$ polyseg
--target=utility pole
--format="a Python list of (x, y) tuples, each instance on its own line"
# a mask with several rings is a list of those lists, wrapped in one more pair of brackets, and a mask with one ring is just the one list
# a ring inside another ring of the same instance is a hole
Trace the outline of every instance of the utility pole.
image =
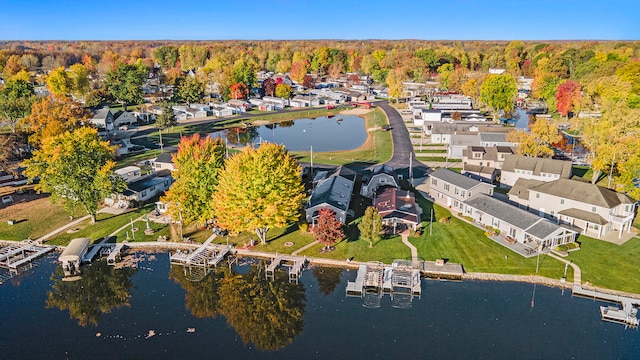
[(430, 215), (430, 236), (432, 235), (432, 231), (433, 217), (433, 208), (431, 208)]
[(160, 146), (161, 150), (161, 154), (163, 153), (163, 149), (162, 134), (162, 129), (159, 129)]

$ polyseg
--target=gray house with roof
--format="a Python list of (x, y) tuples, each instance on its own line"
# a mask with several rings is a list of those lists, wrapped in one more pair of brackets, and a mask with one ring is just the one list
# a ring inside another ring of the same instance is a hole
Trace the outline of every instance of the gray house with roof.
[(464, 201), (464, 209), (463, 213), (467, 216), (471, 217), (477, 222), (485, 226), (489, 226), (499, 230), (502, 235), (506, 238), (520, 243), (529, 245), (529, 247), (536, 248), (540, 245), (544, 247), (551, 247), (576, 241), (575, 240), (576, 232), (561, 226), (517, 207), (501, 201), (485, 194), (478, 194)]
[(483, 194), (492, 195), (493, 191), (494, 185), (486, 183), (444, 168), (440, 168), (430, 174), (430, 178), (428, 182), (429, 186), (429, 195), (440, 205), (455, 209), (460, 212), (464, 209), (463, 202), (477, 194)]
[(315, 187), (312, 194), (307, 203), (305, 212), (307, 222), (314, 225), (318, 217), (320, 209), (327, 208), (335, 212), (337, 218), (341, 223), (346, 223), (349, 210), (349, 206), (355, 182), (355, 172), (343, 167), (339, 167), (332, 173), (327, 172), (321, 180), (317, 175), (314, 179)]
[(514, 148), (507, 146), (469, 146), (462, 152), (462, 161), (463, 165), (462, 174), (467, 175), (471, 174), (475, 178), (479, 180), (494, 183), (499, 179), (501, 169), (506, 156), (514, 154)]
[(378, 188), (389, 186), (399, 189), (400, 188), (395, 170), (391, 166), (383, 164), (376, 166), (363, 176), (360, 195), (371, 198), (375, 195)]
[(100, 129), (105, 129), (108, 131), (114, 130), (114, 116), (111, 112), (108, 107), (104, 107), (99, 109), (90, 120), (91, 123)]
[(591, 183), (567, 179), (560, 179), (549, 182), (520, 179), (508, 193), (509, 200), (519, 205), (561, 224), (578, 229), (584, 234), (600, 238), (612, 231), (619, 231), (619, 238), (624, 230), (630, 231), (635, 215), (635, 202), (627, 196)]
[(572, 174), (572, 163), (569, 161), (558, 160), (549, 158), (540, 158), (515, 155), (507, 155), (502, 166), (501, 173), (501, 186), (506, 187), (512, 187), (516, 182), (520, 178), (537, 180), (547, 182), (562, 179), (569, 179)]

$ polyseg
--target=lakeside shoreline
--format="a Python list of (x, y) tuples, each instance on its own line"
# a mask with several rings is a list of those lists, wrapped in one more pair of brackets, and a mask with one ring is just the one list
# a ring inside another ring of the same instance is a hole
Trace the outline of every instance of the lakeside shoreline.
[[(512, 282), (538, 284), (545, 286), (572, 290), (574, 287), (574, 283), (570, 281), (563, 281), (536, 275), (498, 274), (500, 273), (476, 272), (469, 272), (465, 271), (462, 275), (462, 280), (497, 282)], [(180, 249), (195, 249), (202, 245), (200, 243), (154, 242), (140, 242), (138, 243), (125, 243), (129, 248), (134, 251), (153, 253), (157, 253), (161, 251), (168, 251)], [(338, 267), (344, 269), (353, 270), (358, 268), (362, 264), (366, 264), (366, 262), (342, 260), (313, 257), (305, 257), (309, 262), (310, 266), (317, 266)], [(234, 248), (231, 253), (238, 257), (251, 258), (272, 259), (279, 254), (270, 252)], [(640, 299), (640, 294), (593, 286), (588, 284), (581, 284), (583, 289), (619, 296)], [(17, 243), (17, 241), (4, 240), (0, 240), (0, 245), (8, 245)], [(64, 250), (67, 246), (56, 246), (56, 251), (60, 252)]]

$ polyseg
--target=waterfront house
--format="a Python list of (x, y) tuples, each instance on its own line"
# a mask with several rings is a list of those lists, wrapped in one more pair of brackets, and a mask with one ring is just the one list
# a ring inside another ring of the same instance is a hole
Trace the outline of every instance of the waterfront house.
[(373, 203), (379, 214), (382, 218), (383, 224), (394, 227), (394, 234), (396, 229), (397, 224), (403, 224), (411, 228), (415, 231), (420, 224), (422, 211), (420, 207), (417, 203), (413, 194), (409, 191), (399, 190), (398, 188), (390, 186), (379, 188), (375, 195)]
[(551, 247), (576, 241), (575, 240), (576, 232), (556, 224), (548, 220), (492, 197), (485, 194), (477, 194), (463, 202), (464, 208), (463, 214), (472, 218), (476, 222), (488, 227), (499, 230), (501, 235), (508, 241), (513, 241), (528, 245), (532, 248), (537, 248), (540, 244), (543, 247)]
[(161, 194), (165, 191), (168, 190), (173, 180), (169, 171), (167, 170), (163, 170), (154, 173), (150, 176), (145, 177), (127, 184), (127, 188), (124, 190), (123, 195), (127, 200), (143, 202)]
[(444, 168), (440, 168), (429, 175), (429, 195), (439, 204), (460, 211), (464, 210), (461, 203), (477, 194), (483, 194), (492, 195), (493, 191), (494, 185), (486, 183)]
[(549, 158), (540, 158), (515, 155), (506, 155), (501, 171), (501, 186), (506, 187), (512, 187), (519, 178), (538, 180), (547, 182), (559, 179), (569, 179), (572, 174), (572, 163), (569, 161), (558, 160)]
[(519, 179), (508, 193), (509, 200), (528, 210), (535, 212), (560, 224), (564, 224), (572, 228), (578, 229), (584, 234), (599, 238), (613, 231), (618, 231), (620, 236), (624, 230), (630, 231), (635, 215), (635, 202), (626, 195), (586, 182), (568, 179), (560, 179), (549, 182)]
[(319, 172), (314, 179), (315, 185), (311, 196), (306, 205), (306, 219), (308, 223), (315, 224), (318, 217), (320, 209), (327, 208), (335, 212), (337, 219), (344, 224), (347, 220), (348, 212), (356, 176), (355, 172), (343, 167), (340, 167), (332, 172)]
[(462, 152), (462, 161), (463, 165), (462, 174), (467, 175), (471, 174), (475, 178), (482, 181), (487, 181), (494, 184), (499, 178), (500, 172), (507, 155), (512, 155), (514, 152), (514, 148), (506, 146), (469, 146)]
[(383, 165), (378, 165), (369, 170), (362, 178), (362, 185), (360, 193), (363, 196), (370, 198), (374, 196), (379, 188), (388, 186), (398, 188), (400, 188), (396, 172), (391, 166), (382, 164)]

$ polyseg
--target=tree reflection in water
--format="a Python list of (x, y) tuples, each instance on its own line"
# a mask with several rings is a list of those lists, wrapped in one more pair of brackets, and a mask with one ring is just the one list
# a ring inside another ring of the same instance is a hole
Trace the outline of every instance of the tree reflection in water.
[(214, 317), (220, 314), (224, 316), (228, 325), (234, 328), (245, 344), (253, 344), (257, 349), (271, 351), (281, 349), (292, 343), (295, 336), (303, 331), (303, 320), (306, 301), (304, 286), (300, 284), (290, 284), (286, 271), (277, 271), (274, 281), (266, 281), (264, 271), (265, 264), (262, 262), (245, 274), (238, 274), (225, 268), (217, 269), (199, 282), (193, 282), (186, 279), (183, 267), (176, 266), (171, 269), (170, 278), (181, 285), (186, 292), (185, 304), (193, 315), (199, 317)]
[(258, 128), (254, 127), (242, 128), (237, 127), (225, 130), (224, 134), (229, 144), (240, 145), (245, 146), (255, 141), (259, 136)]
[(137, 269), (130, 268), (116, 269), (112, 266), (107, 265), (105, 261), (99, 261), (83, 268), (81, 280), (71, 282), (62, 280), (64, 277), (62, 269), (58, 266), (51, 276), (53, 283), (51, 290), (47, 293), (46, 308), (57, 308), (62, 311), (68, 310), (71, 318), (78, 320), (78, 324), (82, 326), (92, 325), (97, 326), (101, 315), (123, 306), (130, 306), (129, 302), (133, 285), (131, 279), (132, 275), (136, 273)]
[(319, 287), (319, 291), (326, 296), (332, 294), (335, 289), (341, 282), (341, 277), (343, 270), (342, 268), (326, 267), (315, 267), (312, 272), (318, 283)]

